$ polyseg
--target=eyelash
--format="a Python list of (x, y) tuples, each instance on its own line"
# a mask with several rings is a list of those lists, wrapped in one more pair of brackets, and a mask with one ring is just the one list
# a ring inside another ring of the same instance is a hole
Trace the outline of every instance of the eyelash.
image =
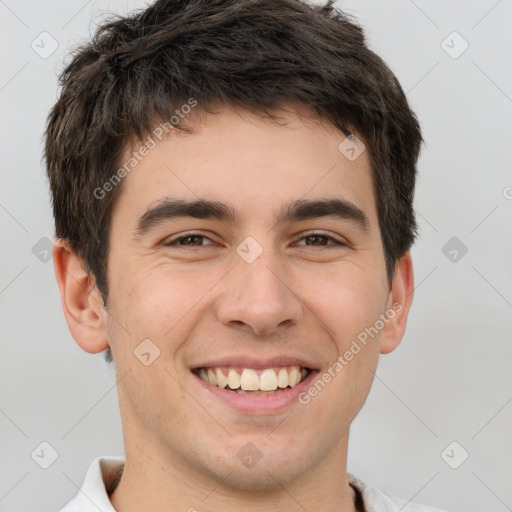
[[(191, 237), (196, 237), (200, 238), (207, 239), (214, 243), (209, 237), (200, 233), (196, 232), (191, 232), (169, 240), (163, 243), (164, 246), (174, 246), (190, 248), (204, 247), (204, 245), (197, 246), (193, 245), (188, 246), (185, 244), (182, 244), (177, 243), (181, 240), (185, 240)], [(324, 233), (314, 231), (301, 235), (303, 236), (297, 240), (301, 241), (310, 237), (315, 236), (322, 237), (328, 241), (334, 242), (334, 245), (316, 246), (310, 246), (302, 245), (302, 247), (321, 247), (346, 246), (348, 245), (331, 236)], [(205, 244), (208, 245), (214, 245), (212, 244)]]

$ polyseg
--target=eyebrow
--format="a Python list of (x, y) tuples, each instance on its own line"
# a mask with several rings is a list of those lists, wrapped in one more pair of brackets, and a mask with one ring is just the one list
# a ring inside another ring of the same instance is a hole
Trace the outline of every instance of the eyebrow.
[[(234, 224), (240, 223), (241, 217), (231, 205), (216, 201), (201, 199), (190, 201), (165, 198), (149, 209), (139, 218), (134, 234), (140, 237), (144, 235), (154, 227), (169, 220), (182, 217), (188, 217), (202, 219), (213, 219)], [(370, 224), (367, 215), (361, 209), (351, 202), (343, 199), (332, 198), (330, 199), (306, 200), (297, 200), (282, 208), (275, 221), (275, 225), (290, 222), (330, 216), (353, 222), (364, 232), (369, 232)]]

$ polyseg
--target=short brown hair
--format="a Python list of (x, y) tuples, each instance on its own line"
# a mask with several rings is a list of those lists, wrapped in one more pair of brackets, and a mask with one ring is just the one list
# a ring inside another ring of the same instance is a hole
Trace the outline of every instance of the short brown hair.
[[(392, 280), (396, 261), (410, 248), (415, 239), (417, 229), (413, 207), (416, 166), (422, 140), (419, 124), (397, 79), (384, 62), (367, 47), (362, 28), (351, 18), (334, 7), (331, 0), (322, 6), (313, 6), (299, 0), (158, 0), (147, 9), (106, 22), (98, 28), (92, 40), (78, 49), (60, 77), (61, 93), (49, 116), (46, 137), (45, 155), (52, 196), (57, 237), (67, 241), (93, 275), (105, 301), (108, 294), (107, 267), (110, 219), (113, 205), (122, 188), (122, 182), (99, 200), (94, 191), (111, 178), (120, 164), (120, 157), (130, 141), (144, 139), (159, 122), (167, 122), (177, 109), (191, 98), (196, 100), (199, 109), (212, 113), (214, 104), (227, 104), (262, 113), (270, 117), (285, 104), (293, 103), (306, 107), (319, 117), (331, 123), (347, 135), (355, 131), (363, 140), (369, 154), (388, 279)], [(188, 131), (180, 122), (175, 128)]]

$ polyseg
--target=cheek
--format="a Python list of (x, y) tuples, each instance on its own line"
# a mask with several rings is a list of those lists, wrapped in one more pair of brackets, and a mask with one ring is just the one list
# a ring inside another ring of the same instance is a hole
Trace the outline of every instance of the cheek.
[(183, 330), (194, 321), (197, 321), (197, 316), (204, 313), (204, 306), (209, 292), (222, 277), (222, 273), (215, 272), (211, 267), (208, 271), (203, 268), (191, 269), (166, 262), (147, 268), (142, 265), (129, 271), (124, 275), (131, 275), (131, 279), (125, 278), (117, 291), (118, 303), (116, 310), (127, 326), (130, 333), (136, 333), (140, 337), (158, 340), (167, 346), (172, 345), (172, 339), (177, 337), (180, 331), (181, 339), (185, 339)]
[(336, 353), (329, 365), (319, 377), (325, 384), (325, 389), (319, 384), (321, 399), (328, 410), (329, 420), (334, 425), (348, 425), (360, 409), (369, 393), (379, 358), (381, 331), (373, 329), (380, 317), (387, 293), (386, 282), (378, 279), (365, 268), (347, 265), (337, 272), (324, 276), (317, 276), (315, 292), (310, 295), (312, 310), (330, 336)]
[(382, 279), (376, 279), (368, 269), (352, 265), (344, 265), (337, 270), (330, 268), (328, 272), (318, 272), (305, 278), (304, 274), (295, 276), (295, 282), (305, 303), (310, 311), (336, 342), (339, 352), (344, 351), (349, 344), (366, 328), (373, 325), (383, 311), (382, 308), (387, 295)]

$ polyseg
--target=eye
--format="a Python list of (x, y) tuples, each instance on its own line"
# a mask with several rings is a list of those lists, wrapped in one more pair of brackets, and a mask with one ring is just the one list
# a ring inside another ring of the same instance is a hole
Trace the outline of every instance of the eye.
[[(205, 236), (199, 233), (190, 233), (165, 241), (163, 245), (166, 246), (176, 246), (197, 247), (205, 245), (211, 245), (213, 244), (212, 240)], [(205, 241), (208, 243), (203, 243)]]
[[(321, 247), (328, 246), (342, 246), (347, 245), (331, 236), (326, 235), (321, 233), (309, 233), (301, 238), (296, 245), (303, 246)], [(305, 241), (305, 244), (300, 242)]]
[[(192, 232), (169, 239), (162, 244), (165, 246), (198, 247), (216, 244), (204, 234)], [(335, 247), (346, 246), (346, 244), (335, 238), (326, 234), (313, 232), (305, 235), (296, 242), (296, 246), (321, 247)]]

